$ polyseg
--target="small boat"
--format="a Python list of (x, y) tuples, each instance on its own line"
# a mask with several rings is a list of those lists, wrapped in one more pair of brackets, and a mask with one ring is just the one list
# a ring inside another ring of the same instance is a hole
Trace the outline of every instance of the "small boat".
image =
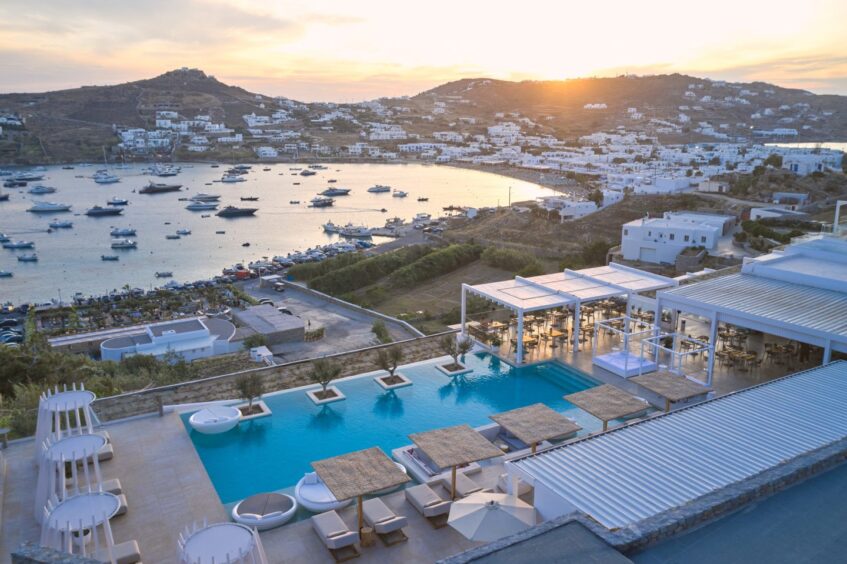
[(304, 170), (299, 173), (300, 176), (312, 176), (318, 174), (312, 170), (307, 170), (309, 169), (305, 170)]
[(155, 273), (156, 278), (169, 278), (173, 276), (173, 273), (170, 271), (160, 271)]
[(35, 243), (32, 241), (7, 241), (2, 243), (2, 247), (5, 249), (17, 250), (22, 249), (32, 249), (35, 247)]
[(181, 238), (181, 236), (177, 234), (167, 234), (165, 237), (166, 239), (171, 240), (176, 240)]
[(337, 233), (340, 231), (340, 227), (336, 225), (331, 221), (330, 221), (322, 225), (324, 232), (329, 233)]
[(180, 167), (168, 164), (163, 164), (157, 163), (152, 166), (150, 170), (151, 174), (161, 177), (168, 177), (175, 176), (181, 171)]
[(85, 212), (85, 215), (93, 217), (114, 216), (123, 214), (123, 209), (116, 207), (106, 208), (99, 206), (94, 206)]
[(226, 231), (221, 230), (214, 232), (217, 234), (222, 235), (226, 233)]
[(196, 201), (186, 205), (185, 209), (192, 211), (216, 210), (219, 204), (216, 202), (210, 202)]
[(141, 194), (154, 194), (165, 193), (169, 192), (180, 191), (182, 186), (181, 184), (177, 184), (155, 183), (150, 181), (147, 186), (138, 191)]
[(375, 185), (367, 189), (368, 192), (373, 193), (380, 193), (389, 192), (391, 191), (391, 187), (386, 185)]
[(129, 237), (136, 236), (136, 229), (132, 228), (115, 228), (110, 232), (110, 236), (115, 237)]
[(353, 502), (353, 499), (340, 501), (334, 496), (326, 485), (315, 472), (308, 472), (300, 479), (295, 487), (295, 497), (297, 501), (301, 506), (314, 513), (320, 513), (328, 511), (335, 510), (348, 506)]
[(0, 271), (0, 278), (11, 278), (13, 275), (13, 273), (9, 271)]
[(259, 197), (253, 196), (250, 196), (246, 197), (240, 197), (240, 200), (243, 201), (258, 201), (259, 199)]
[(110, 184), (120, 182), (120, 178), (110, 173), (106, 170), (98, 170), (92, 177), (96, 183), (101, 184)]
[(246, 242), (241, 245), (243, 247), (250, 247), (251, 245), (251, 243), (250, 242)]
[(225, 175), (221, 178), (221, 182), (226, 183), (235, 183), (242, 182), (246, 181), (246, 179), (240, 176), (236, 175)]
[(73, 170), (74, 168), (73, 166), (67, 165), (62, 167), (63, 170)]
[(72, 205), (52, 202), (34, 202), (33, 206), (27, 209), (28, 212), (35, 213), (57, 213), (70, 211)]
[(119, 256), (117, 255), (101, 255), (101, 260), (104, 261), (117, 261), (119, 260)]
[(344, 196), (349, 195), (351, 189), (331, 187), (319, 193), (320, 195), (327, 196)]
[(3, 187), (10, 188), (24, 187), (28, 184), (27, 183), (26, 181), (16, 180), (9, 179), (4, 182)]
[(293, 185), (298, 185), (298, 186), (302, 183), (298, 182), (294, 182)]
[(215, 202), (219, 200), (221, 196), (219, 195), (209, 194), (203, 193), (199, 193), (190, 198), (192, 201), (205, 202)]
[(295, 205), (300, 204), (300, 200), (290, 200), (289, 204)]
[(36, 254), (32, 253), (30, 254), (18, 255), (16, 259), (20, 262), (37, 262), (38, 258)]
[(179, 235), (182, 236), (184, 236), (191, 235), (192, 233), (190, 229), (180, 229), (175, 232)]
[(111, 248), (116, 249), (137, 249), (137, 242), (129, 239), (123, 239), (121, 240), (116, 240), (111, 243)]
[(310, 207), (317, 208), (331, 207), (334, 203), (334, 199), (327, 197), (317, 196), (310, 201)]
[(206, 219), (204, 218), (208, 218), (211, 216), (208, 214), (201, 214), (201, 216), (199, 217)]
[(408, 196), (408, 193), (404, 191), (400, 190), (395, 190), (392, 194), (393, 197), (398, 198), (404, 198)]
[(220, 165), (218, 164), (213, 164), (209, 166), (212, 168), (219, 168)]
[(418, 197), (417, 200), (419, 202), (425, 202), (429, 201), (429, 198), (427, 197)]
[(114, 206), (124, 206), (128, 205), (129, 201), (126, 199), (115, 197), (114, 197), (107, 201), (107, 205)]
[(226, 206), (225, 208), (217, 212), (216, 216), (223, 217), (236, 217), (253, 216), (258, 209), (259, 208), (240, 208), (233, 206)]
[(337, 181), (337, 179), (328, 179), (327, 182), (330, 183), (336, 183)]
[(267, 167), (266, 167), (261, 170), (265, 171), (271, 171), (271, 168)]
[(36, 185), (29, 189), (27, 193), (39, 195), (44, 194), (55, 193), (57, 188), (41, 185)]
[(52, 229), (67, 229), (73, 227), (73, 222), (69, 221), (64, 221), (54, 220), (48, 225)]

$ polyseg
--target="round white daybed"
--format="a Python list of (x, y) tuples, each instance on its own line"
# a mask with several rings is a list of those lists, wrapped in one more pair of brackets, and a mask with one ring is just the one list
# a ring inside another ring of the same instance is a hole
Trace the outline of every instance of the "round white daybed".
[(235, 522), (263, 531), (280, 526), (288, 522), (295, 514), (298, 506), (297, 502), (292, 496), (278, 493), (263, 493), (246, 498), (234, 506), (232, 510), (232, 517)]
[(194, 430), (204, 434), (214, 434), (223, 433), (232, 429), (237, 425), (241, 417), (241, 413), (239, 409), (229, 406), (212, 406), (202, 409), (193, 414), (189, 419), (189, 423)]
[(352, 499), (342, 501), (338, 501), (316, 473), (312, 472), (306, 474), (298, 482), (295, 488), (295, 494), (296, 500), (301, 506), (314, 513), (320, 513), (345, 507), (352, 503)]

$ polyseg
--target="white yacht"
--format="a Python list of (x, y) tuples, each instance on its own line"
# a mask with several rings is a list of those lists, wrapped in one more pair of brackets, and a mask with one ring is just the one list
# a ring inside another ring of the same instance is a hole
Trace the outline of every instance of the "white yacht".
[(379, 185), (377, 184), (367, 189), (367, 192), (374, 193), (380, 193), (389, 192), (391, 191), (391, 187), (386, 185)]
[(331, 221), (328, 222), (322, 225), (323, 231), (327, 233), (337, 233), (340, 231), (340, 227)]
[(221, 178), (221, 182), (226, 183), (235, 183), (247, 181), (242, 176), (226, 174)]
[(116, 240), (111, 243), (111, 248), (116, 249), (133, 249), (137, 248), (137, 242), (129, 239), (122, 239), (120, 240)]
[(220, 199), (221, 195), (216, 195), (203, 193), (199, 193), (190, 198), (192, 201), (201, 202), (216, 202)]
[(92, 177), (96, 183), (101, 184), (110, 184), (120, 182), (120, 178), (116, 176), (105, 170), (98, 170)]
[(5, 249), (10, 249), (14, 250), (23, 249), (32, 249), (35, 247), (35, 243), (31, 241), (24, 241), (20, 240), (18, 241), (7, 241), (2, 243), (2, 247)]
[(339, 230), (339, 234), (345, 237), (354, 238), (370, 238), (372, 235), (370, 229), (364, 226), (357, 226), (349, 223)]
[(56, 193), (56, 188), (48, 186), (40, 185), (36, 185), (29, 189), (27, 193), (39, 195), (43, 194)]
[(110, 232), (110, 236), (115, 237), (129, 237), (136, 236), (136, 229), (132, 228), (115, 228)]
[(404, 191), (400, 190), (395, 190), (392, 195), (393, 197), (398, 198), (404, 198), (408, 196), (408, 193)]
[(216, 202), (193, 201), (187, 205), (185, 209), (192, 211), (197, 211), (216, 210), (219, 204)]
[(26, 210), (29, 212), (36, 213), (54, 213), (70, 211), (72, 205), (52, 202), (34, 202), (32, 206)]
[(107, 201), (107, 205), (114, 206), (124, 206), (128, 205), (129, 201), (126, 199), (115, 196), (116, 197), (114, 197)]
[(54, 220), (50, 222), (49, 227), (52, 229), (65, 229), (73, 227), (73, 222), (67, 221)]

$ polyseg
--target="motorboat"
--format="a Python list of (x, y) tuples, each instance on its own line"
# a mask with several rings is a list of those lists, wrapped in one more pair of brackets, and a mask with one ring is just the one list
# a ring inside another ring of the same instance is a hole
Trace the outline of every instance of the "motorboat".
[(86, 211), (85, 215), (92, 217), (114, 216), (123, 214), (123, 209), (116, 207), (108, 207), (94, 206)]
[(327, 182), (330, 183), (336, 183), (337, 181), (337, 179), (328, 179)]
[(289, 204), (294, 205), (300, 204), (300, 200), (290, 200)]
[(191, 235), (191, 233), (192, 233), (190, 229), (180, 229), (176, 231), (177, 235), (184, 236)]
[(349, 223), (339, 230), (339, 234), (345, 237), (354, 238), (370, 238), (372, 235), (370, 229), (364, 226), (356, 226), (351, 223)]
[(216, 202), (220, 199), (221, 195), (216, 195), (203, 193), (199, 193), (190, 198), (192, 201), (203, 202)]
[(36, 185), (28, 190), (28, 193), (38, 195), (45, 194), (54, 193), (56, 192), (56, 188), (48, 186), (42, 185)]
[(175, 176), (181, 171), (180, 167), (169, 164), (163, 164), (157, 163), (152, 166), (150, 170), (151, 174), (161, 177), (168, 177)]
[(120, 240), (116, 240), (111, 242), (111, 248), (116, 249), (137, 249), (137, 242), (133, 240), (129, 239), (122, 239)]
[(337, 500), (326, 485), (315, 472), (308, 472), (298, 482), (295, 487), (295, 498), (300, 505), (311, 512), (316, 513), (322, 513), (328, 511), (340, 509), (349, 505), (354, 501), (351, 499), (341, 501)]
[(129, 237), (136, 236), (136, 229), (132, 228), (115, 228), (109, 233), (113, 237)]
[(219, 204), (215, 202), (194, 201), (187, 205), (185, 209), (193, 211), (197, 211), (216, 210)]
[(9, 278), (13, 277), (13, 273), (9, 271), (0, 271), (0, 278)]
[(107, 201), (107, 205), (114, 206), (124, 206), (128, 205), (129, 201), (126, 199), (115, 197), (114, 197)]
[(34, 202), (33, 205), (26, 211), (33, 213), (54, 213), (67, 212), (71, 210), (71, 206), (72, 205), (52, 202)]
[(320, 195), (327, 196), (344, 196), (349, 195), (351, 189), (344, 188), (330, 187), (319, 193)]
[(147, 186), (138, 191), (141, 194), (155, 194), (171, 192), (180, 191), (182, 186), (181, 184), (177, 184), (155, 183), (150, 181)]
[(306, 169), (308, 170), (303, 170), (298, 174), (301, 176), (312, 176), (318, 174), (312, 170), (310, 170)]
[(373, 193), (380, 193), (389, 192), (391, 191), (391, 187), (386, 185), (381, 185), (377, 184), (367, 189), (368, 192)]
[(421, 196), (422, 197), (418, 197), (417, 200), (419, 202), (428, 202), (430, 198)]
[(392, 194), (393, 197), (398, 198), (404, 198), (408, 196), (408, 193), (404, 191), (400, 190), (395, 190)]
[(15, 250), (24, 249), (32, 249), (35, 247), (35, 243), (31, 241), (24, 241), (21, 240), (17, 241), (7, 241), (2, 243), (2, 247), (5, 249)]
[(26, 181), (17, 180), (13, 179), (9, 179), (4, 182), (3, 187), (8, 188), (26, 187), (27, 183)]
[(52, 229), (67, 229), (73, 227), (73, 222), (65, 220), (66, 221), (54, 220), (49, 223), (49, 227)]
[(243, 182), (247, 180), (243, 177), (236, 175), (228, 174), (221, 177), (221, 182), (226, 183), (234, 183)]
[(101, 260), (104, 261), (117, 261), (119, 260), (119, 256), (117, 255), (101, 255)]
[(32, 172), (19, 172), (11, 176), (11, 179), (17, 181), (28, 182), (39, 181), (43, 180), (44, 176), (43, 174), (39, 174)]
[(96, 183), (101, 184), (109, 184), (116, 183), (120, 182), (120, 178), (110, 173), (106, 170), (98, 170), (92, 177)]
[(8, 236), (4, 233), (0, 233), (0, 243), (4, 243), (7, 242), (11, 240), (9, 236)]
[(217, 212), (216, 216), (223, 217), (234, 217), (253, 216), (258, 209), (259, 208), (240, 208), (233, 206), (226, 206), (225, 208)]
[(36, 254), (34, 253), (29, 254), (18, 255), (16, 259), (20, 262), (37, 262), (38, 258)]
[(167, 234), (165, 237), (166, 239), (171, 240), (177, 240), (181, 238), (182, 237), (178, 234)]
[(170, 271), (160, 271), (155, 273), (156, 278), (169, 278), (173, 276), (173, 273)]
[(323, 231), (327, 233), (337, 233), (340, 231), (340, 227), (335, 224), (331, 221), (328, 222), (322, 225)]
[(334, 203), (334, 199), (327, 197), (321, 196), (317, 196), (310, 201), (310, 207), (316, 208), (331, 207)]
[(259, 197), (253, 196), (248, 196), (244, 197), (240, 197), (240, 200), (243, 201), (258, 201), (259, 199)]
[(190, 426), (196, 431), (203, 434), (217, 434), (226, 432), (238, 425), (241, 417), (241, 413), (239, 409), (229, 406), (214, 405), (202, 409), (194, 413), (189, 419)]

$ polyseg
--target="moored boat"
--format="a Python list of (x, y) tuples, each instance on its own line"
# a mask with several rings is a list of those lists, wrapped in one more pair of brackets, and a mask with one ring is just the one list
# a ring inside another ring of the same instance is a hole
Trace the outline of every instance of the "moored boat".
[(136, 229), (132, 228), (115, 228), (110, 232), (110, 236), (115, 237), (129, 237), (136, 236)]
[(86, 211), (85, 215), (92, 217), (114, 216), (123, 214), (123, 209), (115, 207), (108, 207), (94, 206)]
[(138, 191), (141, 194), (154, 194), (165, 193), (169, 192), (180, 191), (182, 186), (181, 184), (177, 184), (155, 183), (150, 181), (147, 186)]
[(51, 202), (34, 202), (33, 205), (26, 211), (33, 213), (56, 213), (71, 211), (71, 205), (67, 204)]
[(391, 187), (386, 185), (381, 185), (377, 184), (367, 189), (368, 192), (373, 193), (380, 193), (389, 192), (391, 191)]
[(330, 187), (319, 193), (320, 195), (327, 196), (344, 196), (349, 195), (351, 189), (344, 188)]
[(116, 240), (111, 242), (111, 248), (116, 249), (137, 249), (137, 242), (129, 239), (122, 239), (120, 240)]
[(240, 208), (233, 206), (226, 206), (225, 208), (217, 212), (216, 216), (223, 217), (234, 217), (253, 216), (258, 209), (259, 208)]
[(34, 253), (29, 254), (18, 255), (16, 259), (20, 262), (37, 262), (38, 258), (36, 254)]
[(117, 261), (119, 260), (119, 256), (117, 255), (101, 255), (101, 260), (104, 261)]
[(219, 204), (215, 202), (193, 201), (184, 208), (192, 211), (197, 211), (216, 210)]
[(316, 208), (331, 207), (335, 203), (334, 199), (327, 197), (321, 196), (317, 196), (310, 201), (310, 207)]

